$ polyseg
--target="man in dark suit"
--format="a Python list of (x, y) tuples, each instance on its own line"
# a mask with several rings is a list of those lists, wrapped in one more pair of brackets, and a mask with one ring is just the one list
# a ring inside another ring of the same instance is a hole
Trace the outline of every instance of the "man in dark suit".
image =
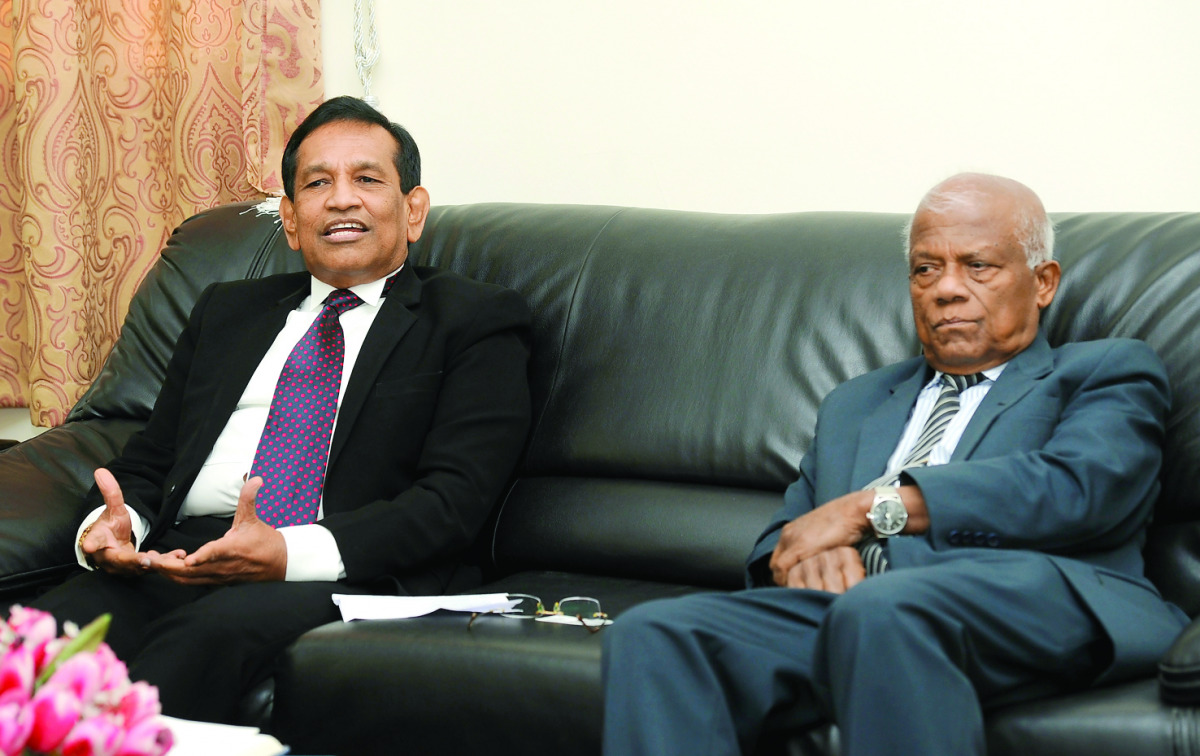
[(1156, 496), (1169, 388), (1162, 363), (1145, 344), (1127, 339), (1051, 346), (1039, 332), (1039, 315), (1056, 293), (1061, 270), (1053, 258), (1053, 229), (1037, 196), (1019, 182), (971, 173), (948, 179), (923, 198), (908, 232), (909, 286), (922, 355), (851, 380), (831, 392), (821, 404), (814, 440), (783, 503), (748, 558), (748, 591), (649, 603), (621, 616), (606, 639), (604, 670), (607, 689), (604, 743), (607, 754), (751, 752), (764, 730), (808, 726), (830, 719), (839, 726), (842, 754), (982, 754), (984, 707), (1146, 674), (1187, 621), (1144, 577), (1141, 550)]
[[(416, 146), (409, 133), (357, 99), (337, 98), (318, 107), (294, 133), (284, 153), (281, 221), (290, 246), (302, 254), (309, 272), (212, 285), (202, 293), (175, 349), (149, 423), (96, 478), (89, 500), (98, 507), (79, 528), (78, 557), (94, 570), (74, 578), (36, 602), (62, 619), (85, 623), (104, 611), (114, 615), (108, 640), (136, 678), (158, 685), (166, 713), (195, 719), (230, 720), (241, 692), (271, 674), (274, 657), (302, 632), (338, 618), (331, 594), (360, 592), (441, 593), (471, 587), (475, 577), (462, 559), (506, 483), (521, 451), (530, 415), (527, 374), (530, 313), (516, 292), (407, 263), (408, 244), (420, 238), (429, 207)], [(299, 445), (312, 457), (300, 466), (273, 455), (277, 444)], [(323, 390), (304, 383), (294, 395), (283, 380), (321, 380)]]

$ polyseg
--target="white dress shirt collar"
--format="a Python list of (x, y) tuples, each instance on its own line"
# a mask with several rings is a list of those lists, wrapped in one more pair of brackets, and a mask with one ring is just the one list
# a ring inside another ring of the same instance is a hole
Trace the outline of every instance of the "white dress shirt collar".
[[(374, 281), (350, 287), (350, 290), (368, 305), (377, 306), (383, 297), (383, 290), (387, 279), (394, 275), (403, 268), (403, 264), (385, 276)], [(310, 297), (300, 306), (301, 310), (318, 310), (330, 293), (335, 290), (333, 286), (318, 279), (314, 276), (310, 276), (311, 280)]]

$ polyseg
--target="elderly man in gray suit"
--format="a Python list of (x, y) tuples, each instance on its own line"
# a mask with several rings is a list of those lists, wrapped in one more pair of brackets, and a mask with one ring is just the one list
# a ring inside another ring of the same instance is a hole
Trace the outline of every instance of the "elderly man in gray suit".
[(748, 557), (748, 591), (648, 603), (620, 617), (606, 640), (604, 667), (606, 686), (606, 754), (723, 754), (751, 751), (764, 730), (836, 722), (844, 754), (982, 754), (984, 707), (1146, 674), (1185, 624), (1183, 612), (1165, 602), (1144, 576), (1141, 549), (1156, 498), (1169, 389), (1162, 363), (1144, 342), (1115, 339), (1051, 347), (1039, 330), (1039, 315), (1057, 293), (1061, 268), (1053, 258), (1053, 228), (1037, 195), (1020, 183), (1001, 177), (966, 174), (939, 183), (919, 204), (908, 233), (909, 288), (922, 355), (853, 379), (831, 392), (821, 404), (814, 441), (784, 502)]

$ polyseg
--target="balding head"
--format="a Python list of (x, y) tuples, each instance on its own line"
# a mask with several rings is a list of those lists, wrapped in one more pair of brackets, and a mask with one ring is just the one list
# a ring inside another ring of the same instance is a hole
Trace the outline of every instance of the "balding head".
[(991, 204), (1011, 219), (1015, 242), (1021, 247), (1030, 268), (1053, 259), (1055, 232), (1040, 199), (1029, 187), (1015, 180), (999, 176), (976, 173), (961, 173), (944, 180), (926, 193), (905, 230), (906, 254), (911, 251), (913, 223), (922, 213), (945, 214), (957, 208)]

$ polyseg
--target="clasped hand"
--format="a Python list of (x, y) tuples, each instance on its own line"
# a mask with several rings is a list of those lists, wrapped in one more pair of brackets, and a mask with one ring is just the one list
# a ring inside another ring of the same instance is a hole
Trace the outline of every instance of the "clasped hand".
[(283, 580), (286, 574), (287, 549), (282, 534), (258, 518), (256, 511), (256, 495), (262, 484), (262, 478), (251, 478), (243, 485), (231, 527), (222, 537), (206, 544), (190, 555), (181, 549), (163, 553), (151, 550), (138, 553), (132, 543), (132, 524), (118, 483), (108, 470), (99, 467), (93, 475), (105, 502), (105, 510), (91, 527), (80, 545), (85, 555), (91, 558), (99, 569), (117, 575), (132, 575), (156, 572), (182, 584), (198, 585)]
[(842, 594), (865, 578), (865, 570), (855, 545), (864, 537), (868, 526), (866, 515), (873, 499), (872, 491), (855, 491), (833, 500), (791, 521), (783, 527), (769, 564), (773, 580), (779, 586), (821, 590)]

